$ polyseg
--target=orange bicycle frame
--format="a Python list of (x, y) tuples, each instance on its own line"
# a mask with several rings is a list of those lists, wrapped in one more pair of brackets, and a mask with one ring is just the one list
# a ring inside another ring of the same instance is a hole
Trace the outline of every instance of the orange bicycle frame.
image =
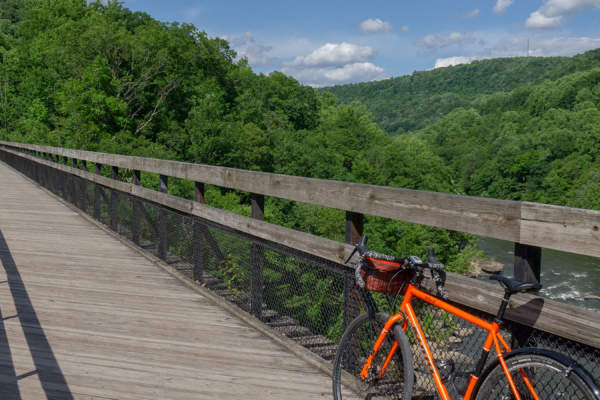
[[(370, 371), (372, 362), (388, 333), (396, 323), (401, 323), (405, 331), (409, 323), (413, 328), (439, 394), (443, 400), (451, 400), (448, 392), (436, 367), (431, 350), (411, 304), (414, 297), (431, 304), (487, 331), (488, 335), (484, 343), (481, 355), (474, 372), (471, 376), (464, 396), (464, 400), (470, 399), (491, 349), (493, 345), (507, 379), (512, 392), (517, 400), (521, 399), (512, 376), (509, 372), (503, 356), (504, 353), (510, 351), (510, 347), (499, 333), (499, 324), (495, 321), (490, 323), (458, 308), (417, 288), (416, 286), (409, 284), (400, 308), (400, 312), (390, 317), (384, 326), (374, 346), (372, 354), (368, 358), (360, 374), (362, 379), (366, 379)], [(387, 367), (398, 347), (396, 340), (379, 372), (380, 378), (384, 374)], [(525, 383), (535, 398), (539, 398), (523, 371), (520, 371)]]

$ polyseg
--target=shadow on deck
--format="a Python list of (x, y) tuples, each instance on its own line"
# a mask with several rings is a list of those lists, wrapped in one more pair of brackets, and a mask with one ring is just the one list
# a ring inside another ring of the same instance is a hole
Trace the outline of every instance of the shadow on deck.
[[(3, 360), (0, 364), (0, 398), (4, 400), (18, 400), (22, 398), (19, 389), (18, 380), (37, 374), (44, 392), (48, 399), (58, 399), (65, 400), (74, 399), (72, 394), (45, 334), (31, 301), (16, 264), (1, 230), (0, 231), (0, 261), (6, 273), (7, 280), (0, 282), (1, 285), (8, 285), (18, 314), (6, 316), (0, 311), (0, 355)], [(36, 369), (17, 376), (8, 338), (5, 321), (13, 318), (18, 318), (22, 329), (34, 364)]]

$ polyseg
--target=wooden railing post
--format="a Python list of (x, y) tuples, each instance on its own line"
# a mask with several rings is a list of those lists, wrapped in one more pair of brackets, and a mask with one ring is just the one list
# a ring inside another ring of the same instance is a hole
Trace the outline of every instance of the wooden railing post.
[[(251, 269), (250, 280), (251, 302), (251, 313), (260, 319), (262, 312), (263, 277), (264, 255), (264, 249), (259, 245), (255, 243), (251, 243)], [(252, 193), (252, 218), (264, 220), (264, 196)]]
[[(131, 223), (132, 237), (132, 241), (139, 246), (140, 242), (140, 220), (141, 218), (139, 209), (142, 205), (140, 201), (133, 195), (132, 206), (132, 219)], [(141, 170), (133, 170), (133, 181), (134, 185), (141, 185)]]
[[(72, 192), (71, 193), (72, 197), (71, 199), (71, 203), (77, 207), (79, 202), (79, 190), (77, 183), (77, 179), (75, 175), (72, 175), (71, 183), (72, 182), (71, 188)], [(79, 160), (73, 157), (72, 162), (72, 167), (77, 169), (79, 164)]]
[[(68, 201), (70, 192), (69, 181), (70, 183), (70, 176), (66, 171), (64, 174), (64, 180), (62, 183), (62, 189), (63, 193), (62, 195), (64, 199)], [(67, 166), (68, 160), (67, 162), (67, 157), (63, 156), (62, 161), (63, 165)]]
[[(96, 183), (94, 186), (94, 217), (96, 220), (100, 220), (101, 216), (101, 212), (100, 199), (101, 195), (100, 191), (102, 190), (100, 186)], [(95, 172), (97, 175), (101, 175), (102, 164), (96, 163), (95, 166)]]
[[(87, 213), (88, 198), (87, 189), (88, 186), (85, 178), (81, 178), (81, 185), (80, 189), (81, 193), (81, 207), (82, 211)], [(87, 173), (87, 162), (84, 160), (79, 160), (81, 161), (80, 168), (82, 171), (86, 171)]]
[[(541, 282), (541, 248), (536, 246), (527, 245), (519, 243), (515, 243), (514, 250), (514, 267), (513, 274), (515, 279), (525, 282)], [(523, 325), (515, 324), (512, 327), (512, 341), (511, 346), (514, 348), (529, 346), (529, 339), (532, 332), (532, 328)]]
[[(193, 234), (193, 257), (194, 261), (193, 270), (193, 279), (199, 282), (203, 282), (203, 277), (205, 265), (204, 252), (204, 240), (202, 234), (202, 228), (201, 223), (198, 217), (194, 217)], [(196, 202), (205, 203), (205, 188), (204, 183), (199, 182), (195, 182), (195, 193), (194, 198)]]
[(536, 246), (526, 245), (519, 243), (515, 243), (514, 252), (514, 275), (515, 279), (526, 282), (535, 281), (540, 282), (541, 268), (541, 248)]
[[(354, 275), (352, 271), (350, 271), (344, 275), (344, 295), (343, 318), (343, 329), (345, 330), (352, 320), (358, 316), (360, 311), (360, 296), (354, 281)], [(363, 214), (347, 211), (346, 214), (345, 237), (346, 243), (352, 244), (356, 244), (363, 232), (364, 219)]]
[[(118, 229), (118, 192), (113, 188), (111, 192), (110, 207), (110, 226), (112, 230), (117, 231)], [(111, 171), (112, 179), (117, 180), (119, 179), (119, 174), (118, 167), (112, 165)]]
[[(158, 257), (164, 260), (166, 260), (168, 244), (167, 241), (167, 217), (165, 209), (161, 206), (159, 209), (159, 236)], [(160, 191), (163, 193), (168, 193), (168, 176), (160, 175)]]

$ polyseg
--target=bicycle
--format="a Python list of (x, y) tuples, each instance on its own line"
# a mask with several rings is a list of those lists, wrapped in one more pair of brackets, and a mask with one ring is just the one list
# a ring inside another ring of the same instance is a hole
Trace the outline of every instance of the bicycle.
[[(363, 234), (346, 264), (358, 250), (359, 258), (355, 271), (355, 279), (367, 311), (353, 320), (344, 331), (334, 360), (333, 377), (333, 392), (335, 400), (342, 400), (342, 381), (352, 387), (364, 399), (382, 398), (411, 399), (415, 382), (412, 353), (407, 334), (418, 342), (440, 398), (444, 400), (451, 399), (447, 385), (451, 387), (456, 397), (466, 400), (509, 399), (523, 400), (568, 399), (600, 400), (600, 390), (588, 373), (579, 365), (562, 354), (548, 350), (530, 347), (512, 350), (499, 331), (511, 295), (515, 293), (537, 291), (542, 287), (538, 282), (522, 282), (499, 275), (491, 275), (491, 279), (498, 281), (504, 288), (504, 295), (495, 319), (489, 322), (456, 307), (446, 301), (444, 265), (434, 258), (433, 250), (429, 249), (428, 262), (424, 262), (417, 257), (398, 258), (370, 251), (366, 247), (367, 239)], [(419, 299), (487, 331), (487, 336), (474, 370), (469, 373), (466, 387), (459, 389), (453, 383), (456, 374), (452, 360), (434, 360), (431, 349), (412, 305), (413, 299)], [(394, 294), (403, 298), (398, 312), (391, 317), (379, 311), (370, 291)], [(437, 290), (437, 297), (420, 289), (426, 270), (430, 271)], [(494, 346), (497, 358), (488, 363), (488, 355)], [(413, 331), (406, 331), (409, 325)]]

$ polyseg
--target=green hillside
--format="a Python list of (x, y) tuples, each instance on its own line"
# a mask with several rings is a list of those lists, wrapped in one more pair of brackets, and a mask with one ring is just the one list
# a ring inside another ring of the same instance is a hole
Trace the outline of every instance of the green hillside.
[(381, 81), (337, 86), (323, 89), (335, 94), (342, 102), (349, 103), (357, 100), (364, 104), (373, 115), (376, 122), (387, 132), (392, 135), (420, 129), (434, 122), (454, 109), (469, 106), (481, 96), (501, 91), (508, 91), (523, 85), (541, 82), (547, 79), (556, 79), (567, 74), (600, 66), (600, 49), (571, 58), (565, 57), (530, 57), (510, 58), (476, 61), (470, 64), (454, 66), (427, 71), (418, 71), (410, 75)]
[(587, 208), (600, 209), (600, 66), (586, 71), (572, 73), (557, 79), (517, 88), (510, 92), (499, 92), (481, 99), (470, 108), (458, 108), (431, 125), (413, 134), (429, 143), (434, 152), (443, 158), (453, 170), (453, 176), (466, 193), (506, 199), (525, 200)]

